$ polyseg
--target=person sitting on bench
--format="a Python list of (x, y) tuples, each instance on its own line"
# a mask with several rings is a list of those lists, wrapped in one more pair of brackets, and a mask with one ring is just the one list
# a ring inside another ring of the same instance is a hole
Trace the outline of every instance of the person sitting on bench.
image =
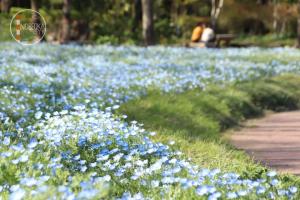
[(208, 25), (204, 24), (204, 28), (205, 27), (202, 34), (201, 39), (201, 43), (202, 41), (205, 45), (206, 46), (209, 44), (207, 43), (213, 42), (215, 38), (215, 34), (213, 29)]
[(203, 32), (205, 27), (204, 24), (205, 23), (199, 22), (198, 22), (192, 33), (191, 41), (195, 43), (200, 42), (202, 35)]
[(209, 46), (209, 43), (214, 41), (215, 37), (215, 34), (213, 29), (211, 28), (206, 24), (205, 23), (199, 22), (195, 28), (194, 28), (191, 39), (192, 43), (190, 43), (190, 46), (199, 47), (204, 47)]

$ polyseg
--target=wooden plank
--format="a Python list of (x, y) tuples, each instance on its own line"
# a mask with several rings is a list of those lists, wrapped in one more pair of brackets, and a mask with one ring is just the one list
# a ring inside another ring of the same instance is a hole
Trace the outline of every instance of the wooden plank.
[(232, 144), (237, 148), (243, 150), (257, 161), (269, 167), (285, 173), (291, 173), (296, 175), (300, 175), (300, 110), (295, 112), (287, 112), (270, 115), (258, 120), (253, 121), (251, 124), (233, 133), (230, 139)]

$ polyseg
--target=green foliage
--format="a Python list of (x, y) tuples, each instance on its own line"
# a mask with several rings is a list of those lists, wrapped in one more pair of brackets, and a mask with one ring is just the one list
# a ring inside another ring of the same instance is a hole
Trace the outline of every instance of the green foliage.
[(258, 107), (262, 109), (274, 110), (275, 111), (289, 110), (293, 110), (297, 108), (299, 103), (299, 96), (294, 95), (294, 91), (290, 91), (290, 90), (284, 87), (279, 83), (275, 81), (264, 81), (266, 82), (258, 83), (250, 83), (240, 86), (242, 90), (247, 91), (251, 98), (253, 103)]
[[(88, 42), (94, 42), (98, 44), (118, 44), (122, 43), (131, 44), (142, 44), (142, 27), (141, 6), (136, 7), (135, 1), (129, 0), (117, 1), (119, 0), (87, 0), (83, 1), (72, 1), (71, 8), (71, 19), (82, 22), (87, 25), (81, 30), (82, 34), (88, 33)], [(158, 0), (153, 2), (154, 9), (154, 23), (155, 35), (157, 43), (166, 44), (183, 43), (190, 39), (192, 30), (197, 22), (202, 21), (210, 22), (210, 18), (211, 0), (205, 0), (200, 1), (192, 0)], [(261, 5), (254, 1), (230, 0), (225, 3), (218, 20), (217, 33), (229, 33), (242, 34), (273, 33), (273, 24), (272, 3)], [(243, 45), (251, 45), (270, 46), (293, 45), (294, 41), (290, 38), (296, 37), (297, 31), (297, 20), (294, 12), (290, 15), (281, 17), (279, 21), (280, 37), (245, 37), (236, 39), (234, 44)], [(46, 38), (50, 40), (57, 40), (62, 16), (62, 0), (42, 0), (40, 11), (46, 20), (47, 24), (47, 33)], [(10, 15), (0, 14), (0, 41), (11, 41), (9, 30)], [(288, 4), (293, 6), (296, 0), (284, 0), (277, 2)], [(13, 7), (11, 13), (20, 8)], [(17, 2), (13, 6), (20, 6)], [(77, 29), (72, 24), (72, 29)], [(240, 15), (241, 11), (245, 14)]]
[(96, 44), (109, 44), (114, 45), (119, 43), (119, 39), (113, 36), (99, 36), (96, 41)]
[(269, 47), (288, 46), (294, 46), (296, 42), (296, 40), (295, 39), (290, 37), (291, 36), (277, 36), (274, 34), (269, 34), (261, 36), (251, 35), (241, 35), (231, 42), (235, 45), (248, 46), (254, 46)]
[(13, 40), (10, 32), (10, 26), (11, 16), (8, 14), (0, 13), (0, 41), (11, 41)]

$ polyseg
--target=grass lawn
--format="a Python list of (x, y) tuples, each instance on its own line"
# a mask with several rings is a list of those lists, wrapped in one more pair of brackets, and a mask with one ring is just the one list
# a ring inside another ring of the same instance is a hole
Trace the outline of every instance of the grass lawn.
[[(150, 94), (122, 105), (118, 112), (128, 114), (128, 120), (136, 120), (144, 124), (145, 129), (157, 132), (156, 140), (165, 142), (176, 141), (175, 145), (185, 153), (194, 163), (207, 168), (219, 168), (225, 171), (234, 171), (248, 178), (259, 178), (267, 169), (261, 165), (256, 163), (244, 153), (235, 149), (230, 145), (223, 132), (231, 128), (236, 127), (245, 119), (262, 116), (266, 110), (280, 111), (291, 110), (299, 108), (300, 92), (300, 77), (292, 75), (284, 75), (275, 78), (263, 79), (251, 82), (241, 82), (223, 86), (212, 85), (205, 89), (197, 89), (179, 94), (163, 94), (155, 90), (150, 91)], [(286, 183), (293, 183), (300, 187), (300, 178), (290, 175), (280, 175), (281, 179)]]
[(296, 44), (296, 38), (294, 38), (283, 36), (277, 36), (273, 34), (268, 34), (266, 35), (252, 35), (240, 36), (235, 39), (232, 41), (232, 45), (245, 46), (250, 46), (269, 47), (290, 46), (295, 46)]

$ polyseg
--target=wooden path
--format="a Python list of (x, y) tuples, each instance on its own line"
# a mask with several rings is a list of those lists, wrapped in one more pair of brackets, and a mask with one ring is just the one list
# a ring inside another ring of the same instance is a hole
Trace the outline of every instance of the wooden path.
[(245, 150), (249, 154), (257, 161), (278, 171), (291, 173), (296, 175), (300, 175), (300, 111), (296, 111), (294, 112), (288, 112), (273, 114), (271, 114), (261, 119), (251, 121), (243, 128), (233, 133), (230, 138), (233, 145), (239, 149)]

